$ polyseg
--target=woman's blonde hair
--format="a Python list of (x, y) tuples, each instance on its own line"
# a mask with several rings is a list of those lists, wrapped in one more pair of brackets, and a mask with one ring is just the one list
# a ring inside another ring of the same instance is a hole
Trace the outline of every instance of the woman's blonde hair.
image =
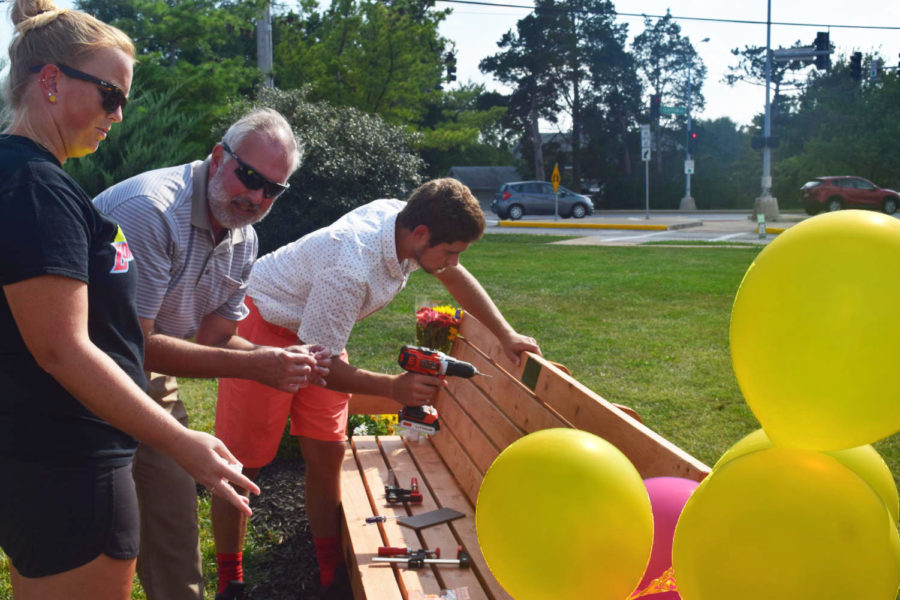
[(31, 76), (30, 67), (51, 63), (64, 63), (77, 66), (84, 57), (97, 50), (111, 48), (120, 49), (133, 59), (135, 48), (130, 38), (120, 30), (103, 22), (88, 14), (77, 10), (57, 9), (52, 0), (15, 0), (10, 15), (16, 30), (9, 48), (10, 66), (8, 75), (3, 87), (3, 92), (8, 112), (3, 120), (8, 122), (13, 114), (22, 108), (26, 88)]

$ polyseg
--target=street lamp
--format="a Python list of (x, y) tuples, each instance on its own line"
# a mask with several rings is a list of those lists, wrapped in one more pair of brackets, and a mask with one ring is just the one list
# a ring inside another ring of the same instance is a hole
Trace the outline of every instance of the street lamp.
[[(681, 200), (679, 210), (696, 210), (696, 205), (691, 194), (691, 175), (693, 171), (693, 163), (691, 159), (691, 141), (690, 137), (692, 133), (691, 111), (692, 89), (692, 59), (687, 64), (688, 74), (687, 85), (686, 119), (685, 142), (685, 195)], [(710, 38), (706, 37), (699, 42), (703, 43), (709, 42)]]

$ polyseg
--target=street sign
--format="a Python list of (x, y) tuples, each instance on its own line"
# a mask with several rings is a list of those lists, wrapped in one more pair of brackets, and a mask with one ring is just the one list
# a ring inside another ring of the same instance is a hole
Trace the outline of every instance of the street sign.
[(689, 159), (684, 161), (684, 170), (685, 174), (689, 175), (694, 174), (694, 161), (693, 159)]
[(556, 195), (561, 179), (558, 167), (558, 163), (555, 163), (553, 171), (551, 177), (551, 182), (553, 186), (554, 192)]
[(685, 115), (686, 111), (685, 107), (681, 106), (661, 106), (661, 114), (666, 115)]
[(651, 152), (650, 149), (642, 149), (641, 154), (641, 160), (646, 162), (650, 161)]

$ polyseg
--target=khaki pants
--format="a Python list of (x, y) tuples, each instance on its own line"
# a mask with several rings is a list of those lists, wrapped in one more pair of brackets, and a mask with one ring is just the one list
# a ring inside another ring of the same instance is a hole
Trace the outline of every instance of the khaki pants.
[[(194, 479), (169, 457), (146, 445), (140, 443), (134, 459), (133, 470), (140, 510), (141, 540), (137, 570), (148, 600), (203, 600), (203, 584), (197, 515), (197, 491)], [(182, 424), (188, 426), (188, 414), (177, 394), (177, 383), (174, 377), (151, 374), (148, 378), (148, 394)]]

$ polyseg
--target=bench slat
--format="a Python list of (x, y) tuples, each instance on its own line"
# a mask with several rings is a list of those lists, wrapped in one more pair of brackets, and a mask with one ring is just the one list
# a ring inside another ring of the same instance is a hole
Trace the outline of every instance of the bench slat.
[(458, 358), (475, 364), (492, 377), (482, 377), (473, 383), (485, 392), (503, 413), (507, 415), (514, 424), (527, 433), (549, 428), (570, 426), (557, 416), (547, 410), (531, 391), (519, 382), (509, 377), (505, 371), (498, 368), (494, 363), (487, 361), (468, 344), (459, 344)]
[[(465, 517), (452, 521), (449, 524), (458, 541), (469, 553), (472, 559), (472, 568), (484, 588), (492, 600), (512, 600), (490, 573), (478, 544), (475, 527), (474, 506), (460, 488), (457, 482), (446, 468), (440, 456), (429, 441), (410, 442), (406, 441), (405, 446), (421, 471), (428, 473), (428, 483), (438, 502), (442, 507), (450, 507), (465, 513)], [(441, 435), (430, 438), (432, 442)]]
[(470, 501), (474, 506), (483, 475), (449, 430), (432, 436), (431, 441), (434, 447), (450, 471), (456, 479), (458, 484)]
[[(550, 426), (575, 426), (604, 438), (623, 452), (635, 466), (644, 478), (665, 475), (701, 480), (710, 472), (709, 467), (624, 412), (542, 357), (531, 354), (516, 367), (505, 355), (499, 342), (483, 324), (472, 318), (464, 318), (460, 328), (460, 335), (466, 337), (455, 342), (454, 351), (459, 358), (485, 366), (492, 365), (494, 374), (501, 368), (508, 371), (511, 376), (527, 380), (532, 384), (535, 396), (560, 417), (562, 425)], [(487, 391), (490, 398), (498, 399), (492, 391)], [(507, 408), (503, 407), (507, 414), (512, 415)]]
[[(437, 472), (427, 467), (417, 466), (398, 436), (380, 436), (379, 440), (383, 452), (390, 464), (402, 481), (406, 481), (406, 474), (417, 473), (419, 478), (419, 490), (423, 496), (423, 503), (415, 506), (414, 513), (418, 514), (436, 509), (443, 505), (439, 503), (433, 494), (431, 484), (431, 477)], [(434, 566), (434, 571), (443, 589), (467, 588), (473, 600), (486, 600), (486, 596), (481, 590), (480, 584), (472, 570), (449, 566)], [(440, 524), (419, 530), (418, 535), (421, 541), (415, 548), (441, 549), (442, 558), (455, 558), (458, 542), (448, 524)], [(440, 465), (437, 471), (444, 471), (444, 466)]]
[[(352, 586), (355, 600), (403, 600), (393, 571), (370, 563), (371, 550), (383, 544), (380, 529), (376, 526), (362, 526), (365, 517), (373, 514), (367, 491), (363, 483), (351, 445), (347, 442), (341, 474), (343, 520), (343, 549)], [(354, 576), (354, 571), (359, 575)]]
[[(388, 467), (374, 436), (354, 436), (352, 442), (355, 449), (356, 459), (361, 468), (374, 505), (375, 511), (370, 506), (370, 514), (382, 514), (388, 516), (405, 516), (409, 514), (402, 504), (388, 505), (384, 496), (384, 486), (390, 483)], [(411, 591), (420, 590), (427, 594), (440, 594), (440, 585), (431, 569), (415, 570), (393, 568), (386, 563), (373, 566), (390, 572), (397, 569), (398, 579), (404, 599)], [(414, 530), (399, 525), (396, 521), (392, 519), (377, 525), (383, 531), (383, 539), (391, 543), (385, 545), (420, 548), (420, 541)], [(408, 487), (411, 476), (418, 476), (417, 472), (411, 475), (409, 471), (396, 472), (401, 487)], [(369, 549), (368, 556), (362, 555), (362, 560), (370, 559), (377, 554), (377, 546)]]
[(662, 476), (676, 476), (701, 481), (711, 470), (704, 464), (641, 423), (634, 420), (576, 380), (564, 375), (553, 364), (538, 356), (530, 355), (527, 360), (537, 364), (540, 371), (536, 381), (535, 391), (539, 398), (544, 399), (565, 418), (579, 424), (579, 428), (604, 438), (622, 451), (635, 466), (643, 478)]
[[(481, 424), (491, 425), (482, 421), (474, 421), (461, 406), (463, 402), (458, 399), (453, 392), (442, 392), (442, 400), (436, 404), (439, 412), (441, 423), (441, 432), (446, 430), (454, 436), (478, 469), (481, 474), (485, 473), (499, 453), (498, 448), (490, 441), (481, 428)], [(470, 385), (463, 386), (459, 386), (460, 391), (475, 387)]]

